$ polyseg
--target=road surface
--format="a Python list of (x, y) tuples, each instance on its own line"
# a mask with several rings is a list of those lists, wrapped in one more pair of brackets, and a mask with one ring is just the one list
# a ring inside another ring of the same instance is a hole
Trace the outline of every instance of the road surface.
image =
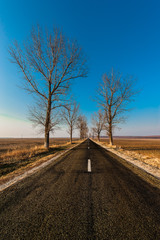
[(0, 193), (0, 240), (7, 240), (11, 239), (20, 240), (30, 239), (49, 240), (61, 240), (65, 239), (86, 240), (96, 239), (101, 240), (121, 240), (134, 240), (138, 239), (143, 240), (147, 239), (160, 240), (160, 189), (147, 182), (122, 164), (113, 154), (108, 152), (90, 140), (87, 140), (44, 169), (12, 186)]

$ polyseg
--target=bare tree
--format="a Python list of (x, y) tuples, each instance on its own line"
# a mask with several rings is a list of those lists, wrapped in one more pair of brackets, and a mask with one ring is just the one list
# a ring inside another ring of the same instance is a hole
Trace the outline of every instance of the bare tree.
[(96, 135), (98, 139), (99, 142), (100, 140), (100, 135), (102, 131), (103, 129), (104, 131), (105, 121), (106, 120), (105, 117), (104, 111), (103, 113), (100, 109), (98, 112), (99, 113), (94, 113), (94, 115), (92, 115), (92, 122), (93, 128), (92, 126), (93, 131)]
[(39, 27), (32, 29), (29, 40), (24, 43), (22, 47), (19, 46), (17, 42), (15, 42), (14, 46), (9, 48), (9, 52), (11, 56), (12, 62), (17, 64), (18, 68), (23, 74), (25, 82), (24, 89), (33, 94), (45, 105), (45, 115), (41, 118), (45, 128), (45, 137), (44, 144), (46, 148), (49, 148), (49, 134), (51, 129), (52, 123), (52, 117), (51, 119), (52, 110), (56, 108), (66, 104), (65, 100), (72, 80), (78, 78), (82, 77), (86, 77), (87, 74), (86, 61), (81, 49), (75, 41), (69, 41), (61, 32), (56, 29), (49, 33), (49, 32), (44, 33)]
[(73, 131), (75, 130), (78, 116), (79, 106), (79, 104), (78, 106), (75, 102), (74, 104), (71, 104), (65, 108), (64, 109), (62, 112), (62, 117), (65, 123), (67, 124), (68, 128), (68, 132), (70, 136), (70, 141), (72, 144)]
[(134, 90), (135, 88), (135, 80), (130, 76), (123, 78), (121, 74), (117, 73), (116, 73), (112, 70), (113, 71), (109, 74), (104, 74), (102, 78), (102, 84), (100, 84), (100, 87), (98, 91), (98, 96), (97, 101), (98, 103), (102, 108), (105, 112), (106, 122), (106, 127), (109, 138), (109, 141), (110, 145), (113, 145), (113, 129), (120, 123), (124, 122), (126, 118), (125, 112), (129, 110), (128, 105), (131, 101), (133, 101), (135, 96), (138, 92)]
[(77, 129), (79, 130), (80, 138), (81, 139), (83, 139), (87, 137), (88, 131), (87, 121), (85, 116), (81, 115), (80, 115), (77, 120)]

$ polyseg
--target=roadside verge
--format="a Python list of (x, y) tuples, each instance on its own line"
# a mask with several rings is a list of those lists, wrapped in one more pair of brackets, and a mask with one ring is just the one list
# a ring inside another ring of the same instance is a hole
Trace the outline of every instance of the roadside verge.
[(2, 191), (14, 184), (15, 184), (25, 178), (30, 176), (35, 173), (39, 170), (47, 166), (53, 162), (67, 153), (74, 148), (78, 146), (85, 141), (85, 140), (81, 142), (66, 150), (48, 160), (44, 161), (46, 162), (41, 162), (36, 165), (37, 164), (30, 166), (29, 165), (29, 169), (27, 168), (20, 169), (20, 171), (16, 171), (18, 172), (13, 176), (9, 174), (4, 178), (0, 179), (0, 191)]
[[(160, 179), (160, 169), (157, 168), (140, 161), (139, 160), (126, 155), (127, 154), (124, 154), (115, 149), (112, 149), (114, 148), (104, 146), (103, 144), (92, 139), (91, 140), (98, 145), (111, 153), (112, 153), (131, 165), (135, 168), (135, 167), (146, 173), (155, 178), (159, 181)], [(160, 181), (158, 185), (160, 186)]]

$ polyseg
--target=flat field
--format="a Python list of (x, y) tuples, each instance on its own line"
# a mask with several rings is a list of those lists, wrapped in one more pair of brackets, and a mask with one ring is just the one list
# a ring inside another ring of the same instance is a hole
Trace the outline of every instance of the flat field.
[[(160, 168), (160, 139), (144, 138), (115, 138), (114, 141), (114, 145), (119, 148), (119, 151), (123, 151), (128, 155), (132, 156), (134, 158), (138, 158), (138, 160), (142, 161), (150, 165)], [(101, 142), (105, 143), (103, 144), (108, 144), (108, 139), (101, 139)]]
[[(69, 139), (67, 138), (51, 138), (50, 141), (50, 149), (48, 150), (44, 149), (43, 144), (44, 139), (38, 138), (25, 138), (21, 139), (19, 138), (15, 138), (11, 139), (7, 138), (8, 139), (0, 139), (0, 177), (5, 175), (16, 170), (17, 169), (23, 167), (36, 161), (42, 158), (43, 156), (43, 158), (54, 155), (60, 151), (67, 149), (70, 145)], [(79, 140), (78, 139), (74, 139), (74, 143), (75, 143)]]
[[(3, 153), (5, 153), (12, 150), (15, 150), (27, 148), (28, 149), (32, 147), (38, 146), (42, 146), (44, 141), (44, 139), (42, 138), (0, 138), (0, 156)], [(53, 144), (58, 145), (60, 145), (68, 142), (70, 140), (67, 138), (51, 138), (50, 140), (50, 144), (53, 145)]]

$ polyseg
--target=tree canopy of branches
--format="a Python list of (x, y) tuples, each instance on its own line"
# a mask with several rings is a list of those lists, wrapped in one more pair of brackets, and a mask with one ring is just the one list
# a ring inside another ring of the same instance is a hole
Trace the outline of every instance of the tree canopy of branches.
[(108, 74), (104, 74), (102, 78), (102, 82), (99, 87), (97, 101), (100, 107), (105, 111), (106, 125), (106, 129), (109, 137), (109, 141), (110, 145), (113, 145), (113, 129), (120, 123), (124, 122), (126, 118), (125, 112), (131, 110), (127, 107), (129, 103), (134, 100), (134, 98), (137, 93), (137, 91), (135, 91), (135, 80), (130, 76), (125, 77), (125, 78), (119, 73), (117, 73), (112, 70), (112, 72)]
[(96, 134), (97, 137), (100, 142), (100, 135), (102, 131), (103, 129), (104, 131), (105, 121), (106, 120), (105, 117), (104, 111), (103, 113), (100, 109), (96, 114), (95, 112), (93, 116), (92, 114), (92, 126), (93, 124), (92, 131), (95, 135)]
[[(66, 97), (72, 81), (74, 79), (87, 76), (87, 70), (85, 57), (81, 49), (78, 45), (76, 41), (70, 41), (58, 30), (54, 28), (52, 32), (47, 31), (45, 32), (38, 26), (32, 29), (29, 40), (28, 38), (21, 47), (16, 41), (9, 49), (9, 54), (10, 52), (12, 62), (16, 64), (18, 68), (23, 74), (24, 77), (23, 88), (34, 95), (38, 100), (43, 105), (45, 110), (42, 117), (41, 114), (43, 113), (40, 111), (35, 112), (35, 117), (38, 121), (44, 125), (45, 133), (45, 137), (44, 144), (46, 148), (49, 148), (49, 134), (54, 124), (52, 122), (52, 110), (58, 107), (62, 106), (66, 104)], [(34, 114), (31, 118), (34, 119)]]
[[(29, 109), (29, 115), (28, 117), (31, 122), (32, 122), (34, 127), (35, 127), (39, 126), (40, 130), (39, 132), (42, 133), (46, 132), (45, 131), (46, 113), (46, 106), (41, 103), (43, 102), (35, 102), (37, 103), (33, 106), (30, 106)], [(55, 130), (59, 128), (59, 124), (61, 123), (61, 119), (62, 120), (60, 115), (56, 108), (54, 110), (54, 107), (51, 111), (50, 120), (49, 131), (53, 133), (55, 132)]]
[(86, 117), (82, 115), (80, 115), (77, 120), (77, 128), (79, 131), (80, 139), (82, 139), (86, 138), (88, 134), (88, 130), (87, 121)]
[(68, 127), (68, 132), (70, 136), (70, 141), (72, 144), (73, 131), (75, 130), (77, 122), (79, 108), (79, 104), (78, 106), (75, 102), (74, 104), (71, 104), (62, 110), (62, 117), (64, 121), (67, 125)]

